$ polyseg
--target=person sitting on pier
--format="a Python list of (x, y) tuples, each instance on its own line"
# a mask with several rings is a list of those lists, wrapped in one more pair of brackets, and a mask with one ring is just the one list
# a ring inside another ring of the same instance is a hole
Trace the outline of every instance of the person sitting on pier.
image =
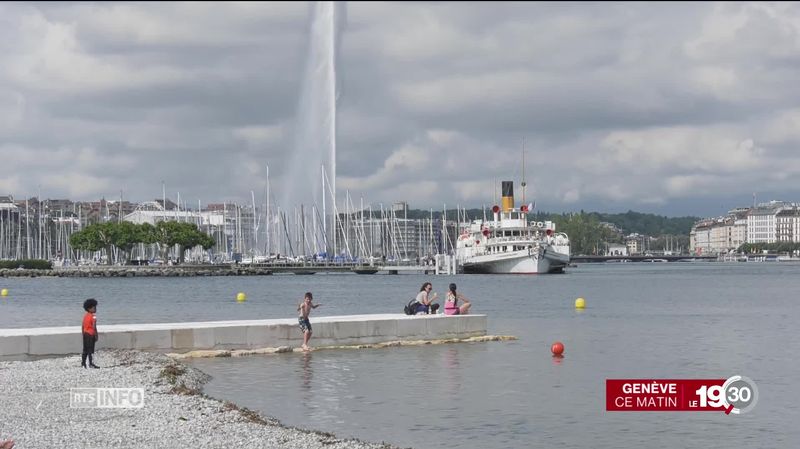
[[(451, 283), (449, 286), (449, 290), (446, 297), (445, 308), (445, 315), (461, 315), (468, 314), (471, 304), (468, 299), (459, 293), (457, 293), (457, 287), (455, 283)], [(459, 300), (464, 301), (463, 305), (459, 306), (458, 303)]]
[(422, 286), (416, 298), (417, 309), (416, 314), (435, 314), (439, 308), (439, 304), (434, 304), (434, 302), (437, 298), (439, 294), (435, 293), (430, 297), (430, 292), (432, 289), (432, 284), (429, 282), (425, 282)]

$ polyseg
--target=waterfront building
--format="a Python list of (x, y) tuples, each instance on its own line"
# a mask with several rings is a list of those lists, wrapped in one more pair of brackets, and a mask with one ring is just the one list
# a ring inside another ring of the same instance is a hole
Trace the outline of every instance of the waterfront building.
[(645, 251), (646, 244), (645, 239), (646, 237), (637, 233), (633, 233), (625, 237), (625, 241), (627, 249), (627, 253), (631, 255), (637, 255)]
[(0, 198), (0, 260), (19, 258), (21, 252), (19, 235), (21, 234), (20, 225), (21, 221), (19, 207), (15, 204), (12, 195), (2, 195)]
[(697, 255), (702, 255), (711, 252), (711, 230), (714, 223), (712, 219), (704, 219), (694, 224), (690, 232), (690, 252), (691, 252)]
[(142, 224), (147, 223), (151, 225), (155, 225), (159, 222), (164, 221), (173, 221), (194, 223), (199, 226), (222, 226), (224, 222), (222, 213), (215, 211), (173, 210), (162, 210), (159, 204), (155, 209), (155, 203), (147, 202), (141, 204), (136, 210), (124, 216), (122, 220), (138, 224)]
[(800, 242), (800, 209), (797, 203), (792, 203), (781, 201), (770, 201), (751, 208), (737, 208), (730, 211), (724, 216), (704, 219), (695, 223), (690, 233), (690, 250), (697, 254), (721, 254), (733, 252), (746, 243)]
[(776, 214), (776, 240), (779, 242), (785, 242), (796, 243), (800, 242), (800, 209), (795, 207), (790, 208), (785, 208)]
[(777, 240), (777, 215), (782, 211), (791, 208), (793, 204), (781, 201), (771, 201), (768, 203), (762, 203), (750, 210), (747, 216), (747, 235), (746, 239), (747, 243), (775, 243)]
[(604, 222), (600, 221), (599, 225), (607, 229), (615, 234), (621, 237), (624, 233), (625, 232), (614, 224), (609, 222)]
[(618, 244), (612, 244), (607, 244), (607, 249), (606, 256), (628, 256), (628, 248), (626, 245)]
[(393, 203), (392, 208), (392, 212), (394, 212), (396, 216), (401, 217), (399, 216), (404, 216), (404, 218), (407, 213), (409, 209), (408, 207), (408, 203), (404, 201), (399, 201), (401, 202), (397, 202)]
[(13, 196), (9, 195), (2, 195), (0, 198), (0, 212), (15, 212), (19, 210), (18, 206), (14, 203)]
[(747, 219), (750, 208), (738, 208), (729, 211), (727, 215), (713, 218), (706, 218), (695, 223), (690, 233), (690, 250), (696, 254), (725, 254), (737, 249), (746, 242), (747, 234)]
[(738, 208), (729, 212), (734, 218), (730, 233), (730, 249), (735, 251), (737, 249), (743, 244), (747, 242), (747, 215), (749, 211), (749, 208)]
[(46, 200), (48, 207), (51, 211), (57, 215), (60, 210), (65, 212), (72, 211), (74, 204), (71, 200), (65, 199), (49, 199)]
[[(457, 237), (458, 226), (454, 221), (448, 221), (443, 224), (442, 220), (394, 218), (394, 210), (381, 217), (366, 218), (360, 216), (359, 212), (348, 218), (340, 215), (341, 224), (338, 235), (340, 253), (349, 250), (351, 257), (367, 260), (371, 257), (386, 257), (387, 261), (415, 263), (426, 257), (437, 254), (451, 254)], [(342, 232), (346, 233), (346, 238), (342, 239)]]

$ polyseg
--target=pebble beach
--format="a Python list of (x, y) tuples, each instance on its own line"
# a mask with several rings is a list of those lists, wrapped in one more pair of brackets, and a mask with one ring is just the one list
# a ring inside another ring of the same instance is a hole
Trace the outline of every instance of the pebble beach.
[[(13, 439), (17, 448), (229, 448), (233, 447), (268, 448), (390, 449), (395, 447), (384, 443), (369, 443), (351, 439), (340, 439), (331, 434), (284, 426), (277, 420), (204, 395), (201, 390), (210, 377), (198, 370), (162, 354), (133, 351), (106, 350), (97, 353), (95, 360), (101, 369), (80, 369), (80, 356), (24, 361), (0, 362), (0, 440)], [(127, 409), (111, 408), (70, 408), (70, 389), (87, 387), (122, 388), (144, 388), (144, 407)]]

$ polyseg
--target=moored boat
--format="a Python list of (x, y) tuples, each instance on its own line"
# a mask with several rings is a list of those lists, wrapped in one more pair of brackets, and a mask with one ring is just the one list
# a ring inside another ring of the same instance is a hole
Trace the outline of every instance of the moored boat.
[(493, 206), (493, 220), (475, 220), (463, 226), (456, 247), (456, 255), (458, 262), (464, 273), (528, 274), (561, 273), (570, 261), (570, 245), (568, 236), (563, 233), (557, 233), (553, 222), (528, 222), (528, 206), (514, 207), (513, 181), (502, 181), (502, 206)]

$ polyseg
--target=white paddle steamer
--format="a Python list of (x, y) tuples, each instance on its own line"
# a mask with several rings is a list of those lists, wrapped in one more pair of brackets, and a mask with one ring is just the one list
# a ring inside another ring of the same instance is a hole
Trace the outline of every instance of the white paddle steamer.
[(527, 221), (529, 211), (528, 206), (523, 205), (518, 209), (514, 207), (513, 181), (502, 181), (502, 207), (495, 205), (492, 210), (493, 220), (476, 220), (463, 226), (456, 247), (456, 257), (464, 273), (527, 274), (562, 273), (570, 261), (570, 243), (567, 234), (556, 232), (555, 222), (547, 221), (543, 222)]

